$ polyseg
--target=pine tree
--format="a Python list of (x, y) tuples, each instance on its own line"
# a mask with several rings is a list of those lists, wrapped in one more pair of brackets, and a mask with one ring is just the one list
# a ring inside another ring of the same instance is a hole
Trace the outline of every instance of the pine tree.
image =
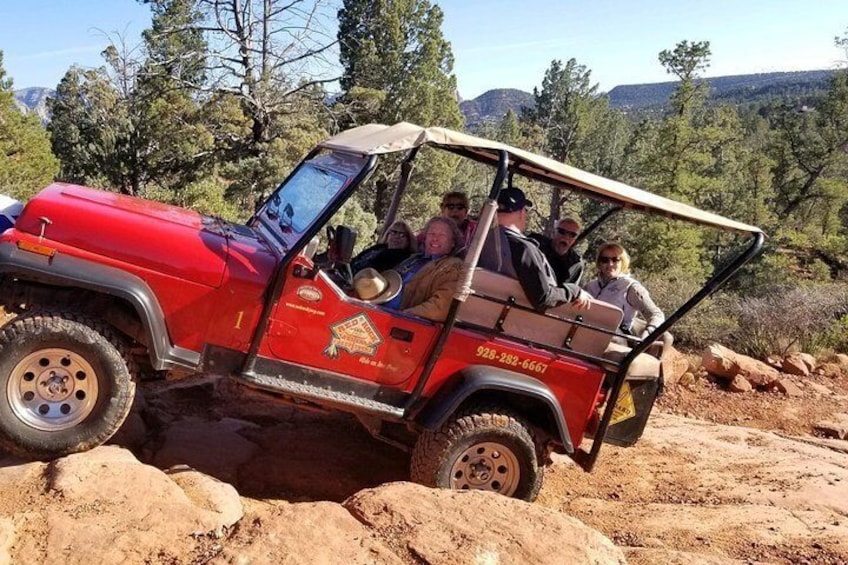
[(0, 189), (5, 194), (20, 200), (26, 200), (52, 181), (58, 171), (58, 161), (52, 153), (50, 147), (49, 137), (35, 114), (25, 115), (15, 106), (12, 79), (6, 77), (6, 72), (3, 66), (3, 54), (0, 50)]
[[(444, 17), (440, 8), (426, 0), (345, 0), (339, 14), (340, 58), (344, 71), (340, 80), (343, 92), (337, 110), (345, 113), (344, 126), (373, 122), (392, 124), (403, 120), (425, 126), (433, 125), (456, 129), (462, 126), (463, 120), (456, 97), (456, 77), (452, 74), (453, 57), (449, 43), (443, 37), (441, 27)], [(419, 155), (404, 205), (410, 219), (421, 222), (437, 210), (440, 195), (450, 189), (457, 159), (443, 152), (429, 151)], [(381, 176), (374, 179), (363, 206), (382, 219), (388, 207), (391, 188), (397, 177), (397, 168), (384, 161)]]

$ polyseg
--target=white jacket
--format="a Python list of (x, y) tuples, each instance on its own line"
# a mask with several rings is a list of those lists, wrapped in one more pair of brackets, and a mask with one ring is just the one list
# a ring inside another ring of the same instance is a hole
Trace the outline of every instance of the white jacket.
[(653, 330), (665, 320), (665, 316), (652, 300), (644, 286), (629, 275), (622, 275), (604, 283), (598, 278), (593, 279), (585, 285), (585, 290), (595, 298), (621, 308), (624, 313), (621, 328), (627, 332), (631, 331), (634, 316), (638, 312), (647, 322), (648, 329)]

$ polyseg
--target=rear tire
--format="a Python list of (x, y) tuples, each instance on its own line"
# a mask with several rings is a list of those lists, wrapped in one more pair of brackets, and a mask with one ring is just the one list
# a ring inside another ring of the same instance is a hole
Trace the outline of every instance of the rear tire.
[(510, 410), (498, 407), (471, 408), (454, 417), (436, 431), (425, 431), (419, 438), (414, 449), (411, 464), (411, 479), (427, 486), (462, 490), (486, 490), (529, 501), (534, 501), (542, 484), (544, 469), (539, 463), (538, 450), (530, 428), (519, 415)]
[(134, 366), (117, 336), (107, 324), (73, 313), (30, 313), (11, 322), (0, 330), (0, 448), (17, 455), (46, 459), (90, 449), (104, 443), (118, 430), (130, 411), (135, 393)]

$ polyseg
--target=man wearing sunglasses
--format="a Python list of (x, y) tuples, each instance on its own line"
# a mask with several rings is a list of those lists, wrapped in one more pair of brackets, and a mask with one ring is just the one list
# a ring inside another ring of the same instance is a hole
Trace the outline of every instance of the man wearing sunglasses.
[(568, 283), (579, 283), (584, 269), (583, 263), (579, 255), (573, 248), (575, 242), (581, 230), (581, 226), (575, 219), (568, 217), (558, 220), (552, 239), (540, 234), (530, 234), (530, 237), (539, 242), (540, 248), (545, 255), (554, 271), (557, 281), (561, 285)]
[(478, 265), (517, 278), (530, 304), (540, 312), (567, 302), (580, 309), (589, 308), (591, 297), (577, 285), (572, 283), (558, 284), (550, 264), (540, 249), (537, 242), (524, 234), (527, 221), (527, 209), (534, 205), (518, 187), (509, 187), (501, 190), (498, 200), (498, 215), (499, 233), (495, 237), (504, 241), (502, 246), (493, 241), (494, 246), (503, 248), (494, 254), (503, 258), (496, 267), (488, 266), (487, 261), (492, 255), (484, 248)]

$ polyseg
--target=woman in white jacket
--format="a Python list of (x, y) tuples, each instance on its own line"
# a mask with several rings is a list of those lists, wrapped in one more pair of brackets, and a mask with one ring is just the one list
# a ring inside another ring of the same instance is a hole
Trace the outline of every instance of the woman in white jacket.
[[(596, 262), (598, 276), (586, 283), (585, 290), (594, 298), (614, 305), (622, 309), (624, 315), (621, 325), (621, 330), (629, 334), (637, 334), (644, 338), (665, 320), (664, 314), (654, 303), (645, 287), (629, 275), (630, 257), (622, 245), (615, 243), (604, 243), (598, 248)], [(644, 320), (644, 328), (640, 322), (633, 326), (637, 312)]]

